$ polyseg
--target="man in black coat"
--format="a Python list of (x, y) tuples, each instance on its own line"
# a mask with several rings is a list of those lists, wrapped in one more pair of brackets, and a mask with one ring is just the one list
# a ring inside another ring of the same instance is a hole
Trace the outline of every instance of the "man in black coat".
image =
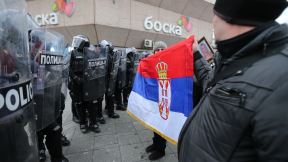
[(256, 0), (252, 1), (244, 0), (216, 0), (214, 11), (215, 15), (213, 19), (217, 48), (219, 52), (215, 56), (215, 69), (211, 69), (201, 55), (197, 50), (197, 44), (193, 44), (194, 54), (194, 58), (195, 74), (203, 90), (201, 99), (184, 125), (181, 132), (178, 143), (178, 156), (180, 162), (200, 162), (204, 161), (215, 162), (235, 161), (256, 162), (288, 161), (288, 121), (288, 102), (287, 98), (288, 90), (288, 29), (287, 25), (279, 25), (274, 21), (287, 6), (287, 0)]

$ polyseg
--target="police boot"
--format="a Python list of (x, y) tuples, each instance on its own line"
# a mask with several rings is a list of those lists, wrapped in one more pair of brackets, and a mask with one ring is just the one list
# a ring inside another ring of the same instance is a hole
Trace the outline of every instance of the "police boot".
[(117, 105), (116, 108), (116, 110), (124, 111), (128, 110), (122, 105)]
[(119, 117), (121, 116), (116, 113), (110, 113), (112, 114), (108, 114), (109, 119), (110, 118), (115, 118), (113, 119), (119, 118), (121, 118)]
[(97, 123), (93, 124), (95, 123), (91, 123), (89, 126), (90, 130), (96, 133), (100, 133), (101, 131), (98, 124)]
[(128, 100), (127, 102), (124, 102), (124, 107), (127, 108), (128, 104)]
[(61, 142), (62, 146), (69, 146), (70, 145), (70, 141), (62, 134), (61, 138)]
[(88, 131), (87, 125), (85, 124), (80, 124), (80, 131), (83, 133), (87, 133)]
[(45, 162), (47, 157), (46, 158), (45, 150), (39, 150), (39, 161), (41, 162)]
[(97, 117), (96, 120), (98, 122), (101, 124), (106, 124), (106, 122), (103, 116), (101, 117)]

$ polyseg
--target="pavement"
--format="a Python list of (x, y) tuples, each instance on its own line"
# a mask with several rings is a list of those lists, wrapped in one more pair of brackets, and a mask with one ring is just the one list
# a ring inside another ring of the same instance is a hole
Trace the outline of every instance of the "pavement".
[[(106, 120), (106, 124), (100, 125), (101, 133), (87, 132), (89, 133), (83, 134), (80, 132), (79, 125), (72, 121), (71, 104), (71, 98), (68, 96), (65, 103), (66, 107), (63, 116), (63, 132), (67, 138), (71, 141), (71, 145), (67, 147), (63, 147), (63, 152), (70, 162), (149, 162), (148, 158), (149, 154), (145, 153), (145, 148), (152, 143), (153, 132), (147, 129), (139, 123), (133, 119), (124, 111), (115, 111), (120, 115), (120, 119), (111, 119), (104, 115), (104, 117)], [(161, 159), (155, 162), (177, 162), (177, 146), (167, 143), (166, 151), (166, 155)], [(102, 106), (105, 106), (104, 102)]]

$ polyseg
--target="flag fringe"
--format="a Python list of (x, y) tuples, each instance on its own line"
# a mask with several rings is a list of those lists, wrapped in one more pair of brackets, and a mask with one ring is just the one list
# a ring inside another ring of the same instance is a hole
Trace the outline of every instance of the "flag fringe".
[(128, 115), (133, 118), (133, 119), (137, 121), (145, 127), (151, 130), (159, 135), (165, 139), (169, 142), (175, 145), (177, 145), (177, 142), (171, 138), (165, 135), (159, 131), (158, 130), (147, 123), (143, 121), (137, 117), (131, 112), (127, 110)]

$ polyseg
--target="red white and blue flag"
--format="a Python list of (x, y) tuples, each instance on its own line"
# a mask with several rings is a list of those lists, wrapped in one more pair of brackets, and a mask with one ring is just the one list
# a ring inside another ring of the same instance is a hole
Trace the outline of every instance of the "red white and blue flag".
[(195, 37), (190, 37), (166, 49), (148, 57), (142, 60), (141, 60), (134, 82), (132, 91), (129, 97), (128, 108), (128, 114), (138, 121), (170, 142), (176, 144), (182, 127), (193, 108), (193, 65), (192, 45)]

